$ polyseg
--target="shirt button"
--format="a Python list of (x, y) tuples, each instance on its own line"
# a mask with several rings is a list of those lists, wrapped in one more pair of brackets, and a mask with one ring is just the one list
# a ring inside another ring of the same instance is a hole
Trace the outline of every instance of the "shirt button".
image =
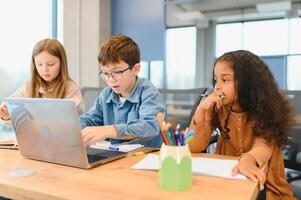
[(241, 118), (238, 118), (238, 121), (241, 121)]
[(243, 149), (240, 149), (239, 152), (242, 153), (243, 153)]

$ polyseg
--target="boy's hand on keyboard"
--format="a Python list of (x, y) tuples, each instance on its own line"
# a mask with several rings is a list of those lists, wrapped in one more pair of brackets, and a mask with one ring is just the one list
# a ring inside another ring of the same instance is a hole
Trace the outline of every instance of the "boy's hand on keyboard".
[(116, 138), (117, 135), (116, 130), (114, 127), (115, 126), (94, 126), (92, 127), (87, 127), (85, 128), (81, 131), (84, 144), (86, 145), (84, 146), (90, 146), (96, 143), (97, 141), (104, 140), (107, 138)]

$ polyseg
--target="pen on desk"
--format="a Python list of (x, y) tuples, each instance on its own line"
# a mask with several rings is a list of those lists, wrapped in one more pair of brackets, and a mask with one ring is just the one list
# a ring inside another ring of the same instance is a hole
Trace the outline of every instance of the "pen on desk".
[(146, 153), (142, 151), (138, 151), (140, 152), (136, 152), (132, 154), (132, 156), (136, 156), (145, 155)]
[(118, 151), (119, 149), (119, 147), (111, 145), (109, 147), (110, 150)]
[(158, 148), (150, 148), (152, 149), (147, 149), (135, 152), (130, 155), (135, 156), (137, 156), (144, 155), (148, 153), (155, 152), (161, 150)]

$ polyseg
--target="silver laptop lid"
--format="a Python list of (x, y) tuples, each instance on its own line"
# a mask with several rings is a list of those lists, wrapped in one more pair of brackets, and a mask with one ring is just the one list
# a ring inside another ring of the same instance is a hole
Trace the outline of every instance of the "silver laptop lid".
[(90, 168), (81, 136), (81, 130), (79, 124), (79, 119), (75, 103), (71, 100), (65, 99), (49, 99), (27, 98), (6, 98), (11, 119), (15, 132), (20, 151), (23, 156), (28, 158), (78, 167), (83, 168)]

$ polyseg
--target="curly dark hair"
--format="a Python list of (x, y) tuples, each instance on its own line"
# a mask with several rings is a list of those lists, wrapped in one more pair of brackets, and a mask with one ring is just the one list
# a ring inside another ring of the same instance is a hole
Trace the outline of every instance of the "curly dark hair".
[[(289, 134), (294, 121), (294, 116), (292, 107), (285, 96), (281, 93), (273, 76), (267, 65), (256, 55), (247, 50), (240, 50), (236, 51), (228, 52), (219, 57), (215, 62), (215, 64), (220, 61), (228, 62), (233, 68), (237, 92), (236, 93), (238, 101), (243, 111), (248, 113), (248, 118), (254, 121), (253, 133), (255, 137), (260, 136), (270, 143), (274, 143), (279, 147), (287, 143)], [(225, 124), (221, 132), (230, 131), (227, 127), (228, 123), (227, 118)], [(214, 125), (219, 124), (219, 122), (212, 122)], [(213, 88), (215, 84), (215, 82), (213, 78)]]

